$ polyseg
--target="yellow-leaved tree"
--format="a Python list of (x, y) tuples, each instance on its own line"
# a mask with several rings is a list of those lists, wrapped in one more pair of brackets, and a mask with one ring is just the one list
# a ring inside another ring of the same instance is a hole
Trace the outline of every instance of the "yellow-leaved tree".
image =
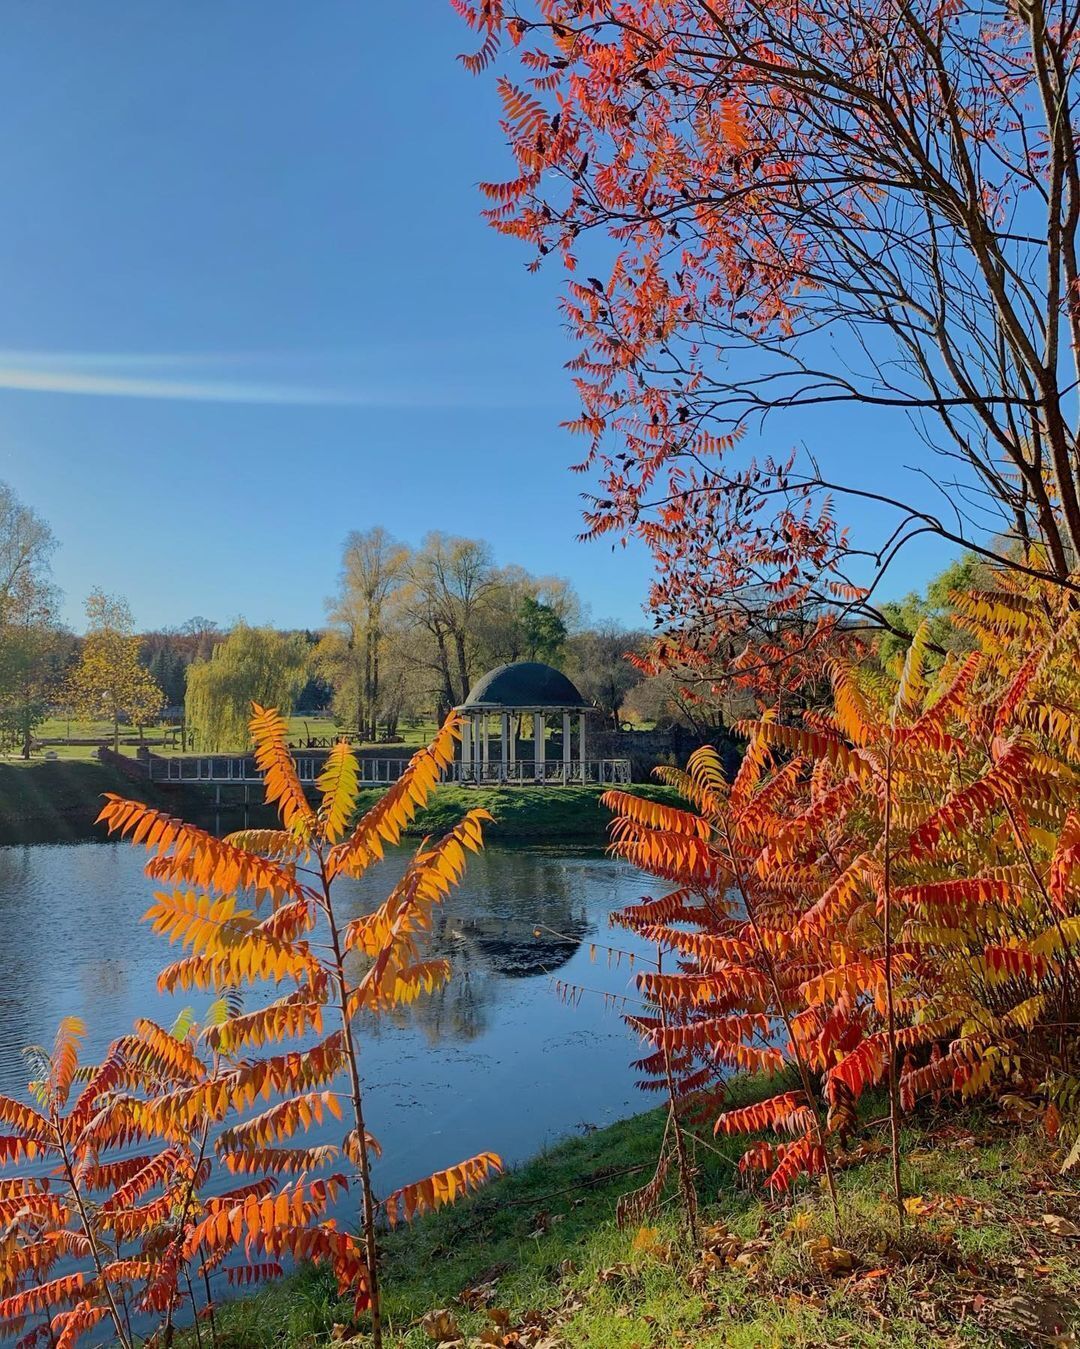
[[(383, 1344), (378, 1275), (377, 1227), (381, 1213), (392, 1224), (454, 1201), (502, 1167), (498, 1157), (488, 1151), (393, 1192), (379, 1204), (372, 1185), (371, 1160), (380, 1148), (366, 1130), (356, 1031), (357, 1015), (396, 1009), (444, 984), (451, 974), (447, 961), (424, 959), (419, 944), (434, 912), (463, 874), (468, 853), (480, 850), (487, 811), (472, 810), (438, 842), (424, 842), (376, 911), (345, 922), (334, 900), (334, 881), (360, 877), (398, 842), (452, 761), (459, 727), (452, 717), (372, 808), (354, 823), (360, 777), (358, 760), (344, 741), (333, 747), (318, 781), (319, 805), (309, 803), (286, 745), (286, 723), (277, 711), (255, 705), (250, 727), (267, 800), (279, 812), (281, 828), (242, 831), (222, 839), (137, 802), (109, 795), (100, 817), (112, 832), (150, 850), (146, 873), (161, 885), (146, 916), (157, 932), (186, 951), (158, 977), (160, 990), (216, 990), (219, 1011), (198, 1034), (201, 1058), (186, 1085), (111, 1105), (109, 1137), (205, 1138), (211, 1130), (219, 1163), (248, 1181), (231, 1193), (204, 1202), (194, 1194), (177, 1258), (216, 1265), (235, 1247), (275, 1268), (283, 1255), (327, 1263), (359, 1311), (369, 1311), (375, 1349)], [(360, 1191), (360, 1239), (319, 1216), (346, 1176), (310, 1179), (342, 1155), (355, 1169)], [(297, 1147), (295, 1137), (315, 1122), (342, 1117), (341, 1100), (349, 1112), (340, 1146)], [(290, 987), (267, 1004), (245, 1011), (242, 990), (266, 981)], [(291, 1037), (320, 1037), (307, 1048), (253, 1058), (255, 1050)], [(281, 1098), (252, 1116), (255, 1102)], [(275, 1190), (277, 1176), (294, 1177)]]
[(126, 600), (95, 588), (86, 600), (87, 630), (78, 662), (68, 679), (66, 696), (76, 715), (112, 722), (113, 750), (119, 751), (119, 723), (124, 719), (141, 728), (160, 714), (165, 700), (161, 689), (139, 659), (141, 640), (134, 632), (133, 618)]

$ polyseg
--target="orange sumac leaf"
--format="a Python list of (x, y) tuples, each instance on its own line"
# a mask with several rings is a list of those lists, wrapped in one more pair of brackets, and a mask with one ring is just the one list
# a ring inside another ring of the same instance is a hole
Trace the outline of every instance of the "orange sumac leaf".
[(450, 1203), (477, 1188), (492, 1174), (502, 1171), (502, 1161), (495, 1153), (485, 1152), (417, 1182), (394, 1191), (386, 1200), (386, 1214), (392, 1226), (403, 1218), (407, 1221)]

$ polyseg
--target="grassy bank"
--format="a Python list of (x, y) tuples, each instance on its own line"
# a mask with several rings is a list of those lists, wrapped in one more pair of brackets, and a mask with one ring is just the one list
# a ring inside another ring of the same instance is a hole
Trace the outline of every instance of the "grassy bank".
[[(505, 840), (545, 842), (555, 844), (571, 841), (600, 844), (605, 840), (610, 815), (599, 803), (605, 788), (588, 786), (477, 788), (448, 784), (437, 788), (429, 806), (419, 813), (410, 831), (414, 834), (441, 834), (458, 822), (469, 809), (481, 808), (489, 810), (496, 822), (487, 835), (493, 844)], [(669, 789), (657, 785), (639, 784), (628, 788), (634, 793), (673, 804), (678, 803), (677, 795)], [(362, 793), (360, 809), (365, 809), (379, 798), (378, 790)]]
[[(698, 1150), (705, 1249), (689, 1249), (670, 1200), (647, 1228), (622, 1232), (614, 1222), (617, 1197), (649, 1179), (662, 1133), (662, 1117), (654, 1112), (565, 1143), (466, 1202), (389, 1236), (384, 1279), (391, 1344), (414, 1349), (433, 1343), (434, 1311), (445, 1310), (445, 1336), (461, 1345), (514, 1345), (562, 1349), (747, 1349), (770, 1346), (834, 1349), (840, 1346), (965, 1346), (1074, 1344), (1059, 1327), (1076, 1329), (1080, 1304), (1080, 1186), (1059, 1176), (1060, 1155), (1042, 1136), (978, 1115), (957, 1116), (954, 1109), (908, 1133), (904, 1180), (911, 1198), (906, 1233), (898, 1241), (890, 1199), (884, 1128), (869, 1130), (869, 1141), (840, 1173), (847, 1225), (839, 1232), (822, 1195), (803, 1189), (787, 1202), (771, 1201), (740, 1186), (735, 1168), (739, 1139)], [(307, 1270), (217, 1312), (221, 1349), (294, 1349), (362, 1335), (323, 1274)], [(518, 1338), (482, 1338), (500, 1322)], [(832, 1255), (813, 1254), (829, 1239)]]
[[(205, 823), (214, 811), (213, 790), (195, 785), (164, 787), (128, 779), (102, 763), (59, 760), (22, 765), (0, 765), (0, 842), (56, 842), (100, 837), (93, 823), (99, 811), (103, 792), (111, 791), (138, 798), (176, 814)], [(441, 834), (458, 822), (470, 808), (481, 807), (489, 810), (497, 822), (488, 835), (492, 842), (603, 843), (609, 815), (598, 803), (603, 790), (599, 787), (503, 788), (471, 788), (448, 784), (437, 788), (429, 806), (420, 813), (411, 831), (414, 835)], [(221, 827), (226, 830), (243, 827), (243, 811), (231, 807), (220, 812)], [(630, 790), (674, 803), (675, 795), (663, 787), (645, 785)], [(383, 788), (362, 791), (357, 808), (364, 811), (380, 798)], [(253, 807), (248, 823), (271, 823), (274, 817)], [(224, 787), (226, 799), (237, 795), (237, 789)]]
[[(109, 791), (139, 796), (151, 803), (172, 810), (182, 809), (175, 794), (166, 793), (148, 783), (135, 783), (99, 761), (56, 761), (25, 764), (0, 764), (0, 842), (62, 842), (96, 837), (93, 823), (100, 810), (102, 794)], [(185, 793), (184, 803), (191, 800)]]

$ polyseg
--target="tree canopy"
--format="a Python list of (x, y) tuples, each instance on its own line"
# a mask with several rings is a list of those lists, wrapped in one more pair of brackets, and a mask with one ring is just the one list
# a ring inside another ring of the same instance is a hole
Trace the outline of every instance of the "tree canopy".
[(241, 622), (213, 649), (208, 659), (196, 661), (188, 669), (185, 716), (197, 747), (213, 751), (242, 750), (247, 747), (252, 703), (275, 707), (288, 714), (306, 681), (311, 653), (304, 634), (279, 632), (269, 627), (253, 627)]
[[(566, 270), (565, 313), (581, 347), (573, 366), (582, 411), (569, 425), (601, 479), (586, 520), (592, 535), (621, 530), (645, 540), (658, 565), (650, 600), (669, 651), (714, 673), (752, 670), (808, 653), (839, 624), (891, 625), (875, 595), (893, 560), (912, 538), (928, 535), (1072, 587), (1080, 548), (1080, 467), (1075, 390), (1080, 344), (1080, 128), (1077, 109), (1080, 6), (931, 0), (813, 4), (752, 0), (532, 1), (454, 0), (481, 44), (463, 59), (474, 72), (486, 69), (506, 44), (498, 86), (514, 171), (503, 181), (483, 184), (491, 224)], [(833, 445), (893, 420), (940, 458), (899, 495), (842, 465)], [(830, 408), (830, 441), (807, 444), (810, 410)], [(838, 525), (833, 501), (865, 521), (857, 535)]]
[(8, 486), (0, 482), (0, 731), (18, 743), (24, 758), (29, 756), (33, 729), (47, 714), (50, 700), (60, 683), (64, 644), (57, 612), (59, 596), (50, 576), (50, 559), (56, 542), (48, 525), (33, 511), (22, 504)]
[(105, 719), (113, 724), (113, 750), (119, 749), (119, 726), (122, 719), (141, 727), (160, 714), (164, 699), (162, 691), (140, 660), (141, 638), (135, 634), (132, 615), (126, 599), (94, 589), (86, 599), (87, 630), (76, 665), (68, 676), (67, 699), (78, 714), (94, 719)]

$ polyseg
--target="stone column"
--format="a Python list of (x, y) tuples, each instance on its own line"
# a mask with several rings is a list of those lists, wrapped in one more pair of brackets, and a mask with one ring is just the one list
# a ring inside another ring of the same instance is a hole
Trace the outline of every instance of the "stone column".
[(586, 745), (585, 738), (586, 714), (582, 711), (579, 715), (579, 751), (581, 782), (585, 783), (587, 779), (586, 762)]
[(501, 780), (504, 782), (508, 780), (509, 770), (509, 715), (506, 711), (501, 716)]
[(542, 781), (544, 777), (545, 747), (545, 725), (543, 713), (533, 712), (535, 776), (538, 781)]
[(483, 715), (482, 740), (482, 779), (486, 780), (489, 775), (490, 767), (490, 715), (486, 711)]
[(471, 734), (472, 720), (471, 714), (463, 718), (462, 728), (460, 764), (459, 776), (462, 781), (468, 780), (471, 774), (472, 738)]
[(562, 779), (564, 786), (571, 777), (571, 716), (569, 711), (564, 711), (562, 717)]

